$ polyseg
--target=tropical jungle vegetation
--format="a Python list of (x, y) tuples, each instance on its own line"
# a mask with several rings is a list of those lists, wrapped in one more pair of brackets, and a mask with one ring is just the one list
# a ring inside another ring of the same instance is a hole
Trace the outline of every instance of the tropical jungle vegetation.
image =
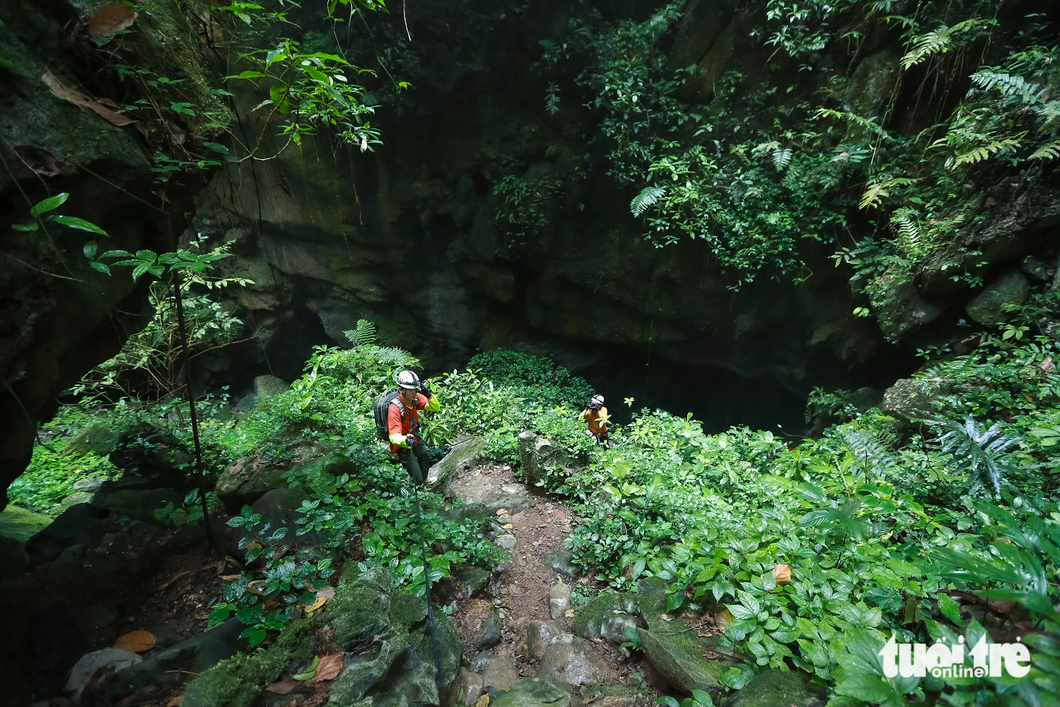
[[(1044, 288), (994, 330), (969, 331), (959, 350), (932, 351), (916, 379), (928, 402), (905, 417), (856, 406), (846, 391), (815, 391), (807, 415), (826, 414), (831, 423), (813, 438), (738, 427), (710, 436), (694, 418), (630, 406), (631, 421), (614, 429), (615, 447), (594, 447), (577, 415), (591, 387), (548, 359), (502, 350), (479, 353), (461, 369), (430, 378), (443, 410), (424, 425), (434, 454), (466, 435), (487, 437), (486, 459), (519, 467), (518, 434), (531, 429), (567, 449), (580, 465), (548, 469), (540, 490), (571, 503), (579, 517), (568, 544), (577, 562), (614, 590), (632, 589), (646, 576), (667, 582), (667, 611), (715, 614), (739, 665), (724, 672), (724, 686), (737, 690), (765, 667), (803, 672), (832, 691), (831, 705), (1057, 705), (1060, 697), (1060, 384), (1056, 374), (1058, 292)], [(764, 17), (754, 31), (767, 60), (758, 72), (723, 72), (711, 86), (712, 101), (691, 107), (680, 95), (694, 69), (669, 65), (662, 51), (681, 15), (676, 3), (637, 21), (574, 12), (563, 39), (544, 41), (538, 68), (549, 80), (544, 112), (553, 118), (581, 102), (595, 122), (586, 142), (606, 155), (607, 174), (630, 195), (630, 217), (642, 220), (644, 237), (659, 246), (701, 238), (738, 288), (762, 276), (800, 280), (810, 275), (806, 250), (822, 248), (852, 269), (854, 287), (891, 335), (902, 331), (890, 308), (896, 287), (928, 274), (978, 282), (978, 236), (995, 202), (1052, 184), (1060, 151), (1057, 129), (1058, 48), (1050, 18), (1019, 3), (767, 0), (747, 4)], [(379, 344), (373, 325), (362, 319), (344, 347), (319, 345), (290, 389), (236, 413), (225, 390), (197, 400), (198, 416), (180, 396), (180, 355), (226, 344), (238, 335), (238, 321), (210, 297), (236, 281), (207, 274), (224, 252), (100, 252), (93, 240), (82, 253), (97, 272), (131, 267), (133, 275), (163, 278), (152, 291), (153, 323), (71, 392), (76, 401), (45, 425), (28, 471), (8, 489), (13, 502), (55, 513), (85, 477), (113, 478), (124, 472), (73, 442), (93, 427), (113, 431), (120, 449), (165, 454), (206, 483), (188, 484), (185, 504), (157, 509), (171, 523), (196, 523), (224, 511), (207, 490), (222, 470), (254, 462), (288, 469), (288, 484), (306, 493), (297, 529), (269, 527), (249, 506), (227, 515), (227, 525), (243, 530), (242, 551), (261, 566), (228, 583), (212, 608), (211, 624), (236, 615), (254, 647), (272, 639), (340, 566), (387, 567), (398, 583), (417, 593), (463, 564), (491, 567), (502, 558), (471, 519), (463, 519), (433, 493), (421, 496), (429, 552), (426, 578), (409, 526), (416, 501), (375, 433), (370, 407), (399, 369), (420, 367), (413, 353)], [(335, 36), (281, 37), (287, 15), (249, 3), (234, 3), (219, 10), (252, 29), (233, 80), (253, 84), (283, 149), (321, 130), (364, 152), (381, 139), (350, 77), (359, 73)], [(144, 67), (121, 66), (120, 77), (140, 89), (142, 120), (191, 117), (188, 142), (166, 137), (154, 164), (161, 183), (223, 162), (266, 158), (264, 132), (231, 149), (217, 141), (230, 120), (217, 89), (185, 101), (184, 87)], [(1002, 628), (1032, 648), (1028, 677), (887, 677), (879, 654), (891, 636), (907, 643), (964, 640), (968, 646)], [(945, 86), (923, 111), (894, 116), (894, 100), (859, 107), (850, 96), (863, 85), (830, 67), (896, 33), (904, 49), (894, 94), (917, 95)], [(492, 192), (511, 247), (523, 253), (548, 224), (546, 205), (562, 191), (562, 180), (501, 178)], [(53, 223), (100, 233), (86, 221), (53, 213), (63, 201), (34, 204), (26, 233)], [(187, 311), (191, 335), (179, 341), (170, 291)], [(338, 0), (328, 5), (331, 20), (351, 2)], [(339, 457), (339, 466), (303, 461)]]
[[(568, 448), (584, 466), (550, 468), (540, 491), (565, 499), (578, 511), (578, 522), (568, 541), (576, 561), (615, 589), (633, 588), (642, 577), (657, 577), (668, 583), (668, 612), (712, 612), (725, 620), (725, 640), (745, 661), (723, 675), (726, 686), (737, 689), (764, 667), (806, 671), (833, 691), (832, 705), (902, 704), (911, 699), (953, 704), (1053, 704), (1059, 683), (1060, 617), (1055, 609), (1060, 558), (1060, 389), (1052, 365), (1057, 343), (1040, 333), (1006, 337), (1007, 329), (983, 338), (970, 354), (933, 359), (917, 377), (923, 381), (946, 381), (921, 419), (903, 420), (874, 409), (848, 412), (817, 439), (799, 439), (740, 427), (708, 437), (697, 420), (642, 408), (613, 434), (618, 442), (611, 450), (590, 444), (576, 415), (590, 388), (546, 358), (499, 350), (474, 356), (465, 369), (430, 380), (443, 406), (425, 430), (432, 449), (470, 434), (488, 436), (487, 458), (518, 466), (517, 434), (529, 428)], [(362, 320), (348, 348), (319, 347), (291, 389), (261, 402), (244, 416), (233, 418), (220, 405), (202, 421), (201, 435), (213, 471), (253, 459), (283, 466), (311, 448), (347, 460), (339, 469), (322, 464), (292, 465), (287, 481), (307, 494), (294, 536), (313, 532), (312, 543), (298, 543), (287, 528), (268, 528), (248, 506), (227, 522), (243, 529), (248, 560), (262, 558), (264, 566), (226, 585), (210, 621), (238, 615), (254, 645), (268, 639), (345, 562), (388, 567), (398, 583), (422, 593), (424, 577), (409, 525), (413, 501), (401, 471), (375, 436), (370, 401), (389, 385), (394, 371), (418, 364), (408, 352), (376, 345), (374, 327)], [(907, 642), (977, 638), (1001, 627), (1017, 630), (1032, 649), (1030, 675), (1025, 679), (886, 678), (878, 653), (892, 634)], [(126, 444), (152, 445), (155, 438), (191, 450), (181, 402), (142, 403), (125, 398), (125, 409), (106, 406), (73, 407), (47, 426), (48, 435), (93, 423), (138, 428)], [(423, 499), (432, 580), (441, 579), (462, 563), (489, 566), (499, 558), (476, 524), (447, 512), (440, 497), (427, 492)], [(61, 484), (96, 471), (99, 462), (88, 456), (63, 457), (41, 444), (30, 469), (13, 490), (21, 504), (44, 507), (70, 489)], [(1044, 312), (1039, 304), (1022, 309), (1019, 320), (1034, 328)], [(168, 507), (159, 512), (177, 523), (195, 520)]]

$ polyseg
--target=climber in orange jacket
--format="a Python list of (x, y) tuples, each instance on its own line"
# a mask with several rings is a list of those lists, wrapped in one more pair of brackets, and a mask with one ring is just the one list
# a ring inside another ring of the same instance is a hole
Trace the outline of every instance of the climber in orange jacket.
[(597, 394), (589, 401), (579, 417), (586, 420), (588, 424), (588, 431), (596, 440), (598, 444), (609, 447), (608, 434), (608, 415), (607, 408), (603, 406), (604, 398), (602, 395)]
[(387, 415), (387, 426), (391, 452), (396, 453), (402, 464), (417, 484), (424, 484), (429, 466), (429, 460), (419, 432), (418, 419), (418, 411), (434, 412), (440, 410), (440, 404), (426, 383), (422, 383), (417, 375), (411, 371), (402, 371), (396, 375), (398, 394), (391, 403)]

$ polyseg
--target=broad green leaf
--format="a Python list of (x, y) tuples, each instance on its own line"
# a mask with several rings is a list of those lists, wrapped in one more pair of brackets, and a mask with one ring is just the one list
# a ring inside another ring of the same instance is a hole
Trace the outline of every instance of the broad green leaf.
[(942, 614), (957, 626), (962, 626), (960, 607), (948, 594), (942, 593), (938, 597), (938, 607)]
[(891, 685), (879, 677), (867, 674), (854, 674), (848, 676), (835, 686), (835, 693), (850, 696), (872, 704), (881, 704), (894, 697), (894, 691)]
[(111, 250), (103, 254), (100, 258), (117, 258), (115, 257), (131, 258), (132, 254), (127, 251), (123, 250)]
[(266, 77), (269, 75), (259, 71), (248, 70), (242, 72), (238, 75), (225, 77), (227, 79), (246, 79)]
[(871, 631), (863, 629), (851, 629), (844, 634), (844, 642), (848, 653), (848, 657), (856, 668), (857, 672), (869, 675), (882, 675), (882, 670), (879, 652), (884, 646), (884, 642)]
[(105, 274), (110, 275), (110, 268), (106, 264), (99, 261), (94, 260), (89, 262), (90, 267), (99, 272)]
[(67, 227), (90, 232), (105, 236), (108, 235), (105, 231), (98, 226), (88, 221), (77, 217), (58, 215), (53, 215), (48, 217), (49, 220), (60, 224)]
[[(240, 635), (247, 638), (249, 647), (253, 647), (259, 645), (265, 640), (267, 633), (264, 629), (256, 629), (251, 628)], [(244, 635), (248, 633), (249, 631), (249, 635)]]
[(707, 692), (693, 688), (692, 695), (696, 703), (702, 707), (715, 707), (711, 697)]
[(12, 228), (18, 231), (26, 232), (30, 232), (39, 230), (39, 225), (36, 223), (30, 223), (28, 224), (12, 224)]
[(94, 260), (96, 256), (98, 249), (96, 241), (90, 239), (83, 247), (83, 252), (86, 258), (90, 260)]
[(31, 208), (31, 216), (36, 217), (47, 212), (54, 210), (66, 202), (69, 197), (69, 193), (61, 193), (55, 196), (50, 197), (39, 202)]
[(152, 267), (152, 263), (148, 262), (143, 262), (141, 261), (134, 269), (132, 273), (132, 278), (135, 282), (137, 280)]

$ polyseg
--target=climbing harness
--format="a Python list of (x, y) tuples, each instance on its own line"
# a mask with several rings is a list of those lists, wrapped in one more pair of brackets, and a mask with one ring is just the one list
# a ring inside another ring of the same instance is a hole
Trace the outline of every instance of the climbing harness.
[(436, 669), (435, 683), (440, 689), (442, 678), (442, 671), (440, 661), (440, 656), (432, 607), (431, 596), (430, 570), (426, 555), (421, 508), (418, 498), (418, 483), (413, 483), (413, 493), (419, 530), (421, 554), (423, 565), (426, 593), (427, 615), (433, 650), (433, 656)]

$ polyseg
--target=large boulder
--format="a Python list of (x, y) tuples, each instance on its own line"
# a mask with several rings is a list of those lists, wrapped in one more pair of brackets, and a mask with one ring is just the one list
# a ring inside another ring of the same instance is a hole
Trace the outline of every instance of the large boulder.
[(30, 566), (33, 567), (56, 558), (66, 549), (73, 546), (92, 547), (98, 543), (106, 531), (103, 521), (109, 516), (108, 512), (89, 504), (79, 504), (70, 507), (59, 516), (49, 525), (26, 541), (25, 548)]
[(456, 444), (443, 459), (431, 466), (428, 472), (426, 484), (445, 494), (450, 483), (468, 470), (480, 456), (487, 446), (489, 441), (486, 437), (471, 437)]
[[(319, 653), (314, 638), (323, 631), (346, 653), (340, 673), (331, 686), (329, 706), (353, 707), (367, 700), (373, 704), (437, 704), (455, 680), (463, 648), (452, 620), (440, 612), (434, 614), (435, 627), (432, 633), (424, 601), (394, 586), (392, 577), (386, 568), (376, 568), (361, 575), (355, 563), (349, 563), (331, 601), (316, 616), (289, 624), (269, 647), (250, 654), (239, 654), (212, 667), (187, 686), (184, 707), (247, 707), (260, 701), (265, 687), (287, 675), (302, 671)], [(437, 649), (442, 675), (436, 675), (432, 635), (438, 640)]]
[(276, 376), (268, 375), (262, 375), (255, 377), (253, 385), (254, 389), (254, 394), (259, 401), (269, 398), (291, 389), (289, 384)]
[(576, 613), (573, 625), (574, 633), (585, 638), (601, 638), (617, 646), (628, 641), (627, 629), (635, 629), (648, 626), (642, 617), (637, 595), (625, 593), (601, 593)]
[(517, 681), (508, 691), (497, 694), (491, 702), (491, 707), (569, 707), (571, 700), (570, 694), (548, 681), (538, 678)]
[(993, 326), (1009, 319), (1011, 315), (1005, 308), (1006, 305), (1020, 305), (1025, 302), (1029, 294), (1029, 285), (1026, 277), (1018, 269), (1012, 268), (996, 280), (992, 282), (966, 305), (966, 311), (973, 320), (985, 326)]
[(146, 523), (155, 524), (159, 523), (153, 512), (169, 503), (179, 508), (183, 502), (186, 493), (170, 488), (160, 488), (153, 479), (128, 476), (119, 480), (105, 482), (93, 496), (92, 505), (110, 512), (111, 517), (142, 521)]
[(797, 674), (776, 669), (769, 669), (756, 676), (744, 687), (725, 702), (725, 707), (789, 707), (793, 705), (800, 707), (824, 707), (828, 701), (827, 691), (820, 686), (813, 684)]
[(945, 379), (935, 379), (920, 378), (916, 379), (899, 379), (885, 391), (881, 405), (882, 410), (896, 415), (907, 420), (918, 419), (930, 419), (938, 416), (939, 412), (934, 403), (941, 396), (950, 393), (953, 387), (952, 381)]
[(569, 634), (563, 634), (550, 642), (545, 651), (536, 676), (557, 684), (567, 684), (577, 688), (586, 683), (603, 683), (615, 681), (618, 676), (603, 657), (599, 655), (593, 645), (585, 639)]
[(68, 443), (64, 451), (67, 455), (82, 455), (90, 453), (104, 456), (115, 450), (119, 441), (118, 434), (106, 425), (98, 422), (93, 422), (76, 434)]
[(518, 438), (521, 467), (523, 476), (529, 484), (538, 485), (543, 481), (549, 468), (557, 466), (567, 466), (571, 464), (570, 456), (566, 449), (554, 445), (547, 439), (529, 430), (521, 433)]
[(654, 668), (673, 688), (687, 694), (695, 689), (711, 692), (716, 696), (720, 691), (719, 677), (722, 665), (705, 659), (701, 648), (695, 641), (682, 634), (673, 634), (641, 629), (637, 630), (645, 654)]

